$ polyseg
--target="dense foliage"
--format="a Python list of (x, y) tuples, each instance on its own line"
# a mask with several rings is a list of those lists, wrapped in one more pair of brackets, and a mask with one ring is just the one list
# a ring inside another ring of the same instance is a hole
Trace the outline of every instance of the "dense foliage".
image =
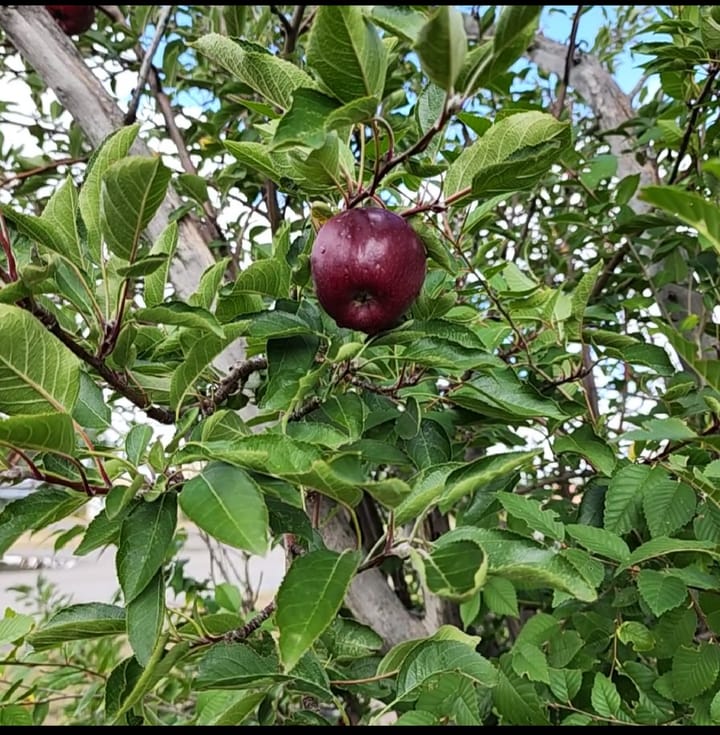
[[(52, 705), (53, 716), (72, 724), (369, 724), (707, 724), (720, 723), (720, 495), (720, 376), (715, 319), (720, 244), (718, 98), (720, 14), (710, 6), (611, 8), (592, 49), (576, 42), (584, 11), (565, 8), (573, 27), (560, 56), (539, 32), (542, 7), (488, 6), (463, 15), (456, 6), (102, 6), (92, 29), (69, 40), (128, 115), (99, 145), (16, 47), (9, 20), (27, 10), (6, 5), (1, 14), (4, 91), (21, 84), (37, 107), (29, 112), (0, 90), (0, 480), (37, 480), (37, 490), (0, 511), (0, 551), (73, 515), (93, 498), (105, 498), (100, 513), (58, 535), (56, 546), (83, 555), (107, 546), (114, 550), (121, 600), (60, 604), (37, 616), (6, 609), (1, 624), (0, 724), (44, 722)], [(372, 336), (336, 326), (315, 298), (309, 257), (317, 228), (337, 211), (362, 206), (387, 207), (410, 222), (428, 250), (428, 270), (422, 292), (401, 324)], [(255, 610), (232, 584), (204, 587), (182, 578), (180, 519), (226, 545), (259, 555), (282, 543), (289, 566), (274, 601)], [(175, 269), (187, 225), (201, 230), (213, 262), (191, 280)], [(645, 75), (633, 96), (624, 94), (611, 75), (627, 48), (642, 54)], [(369, 618), (362, 588), (382, 579), (387, 598)], [(36, 139), (41, 154), (29, 156), (11, 132), (17, 126)], [(185, 590), (184, 607), (167, 604), (167, 590)], [(407, 633), (404, 641), (387, 632), (391, 615)], [(611, 108), (625, 110), (625, 119), (608, 128)], [(157, 227), (170, 194), (177, 205)], [(128, 73), (137, 96), (121, 94)], [(152, 64), (141, 63), (153, 40)]]

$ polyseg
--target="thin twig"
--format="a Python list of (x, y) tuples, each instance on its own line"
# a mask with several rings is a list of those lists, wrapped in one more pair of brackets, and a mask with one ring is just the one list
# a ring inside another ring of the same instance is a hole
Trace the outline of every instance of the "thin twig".
[(4, 187), (9, 184), (13, 184), (39, 174), (67, 165), (73, 165), (79, 163), (87, 162), (88, 156), (79, 156), (77, 157), (68, 157), (55, 160), (34, 168), (19, 172), (9, 174), (0, 180), (0, 186)]
[(673, 170), (669, 178), (668, 183), (673, 184), (676, 180), (679, 173), (679, 168), (687, 150), (701, 109), (711, 90), (716, 77), (720, 71), (720, 65), (714, 63), (709, 71), (702, 91), (696, 102), (693, 104), (691, 112), (677, 156), (674, 165)]
[(565, 62), (564, 73), (558, 98), (556, 104), (556, 118), (560, 117), (564, 108), (566, 95), (569, 85), (569, 81), (571, 69), (574, 64), (573, 59), (576, 47), (576, 38), (583, 5), (578, 5), (573, 20)]
[(212, 399), (204, 408), (204, 413), (208, 415), (212, 414), (217, 408), (221, 404), (253, 373), (267, 368), (267, 358), (263, 356), (255, 356), (243, 362), (236, 364), (218, 386), (213, 395)]
[(154, 37), (142, 60), (137, 82), (134, 92), (124, 119), (126, 125), (134, 123), (136, 119), (139, 102), (145, 88), (152, 66), (152, 60), (164, 34), (171, 14), (173, 10), (174, 6), (170, 5), (162, 8), (157, 24)]

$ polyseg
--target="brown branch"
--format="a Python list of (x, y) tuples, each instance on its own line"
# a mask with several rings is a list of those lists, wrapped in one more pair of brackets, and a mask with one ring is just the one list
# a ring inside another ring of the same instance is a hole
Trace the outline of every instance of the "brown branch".
[(221, 382), (214, 393), (211, 401), (208, 401), (204, 408), (204, 413), (208, 415), (212, 414), (217, 408), (221, 404), (246, 381), (249, 376), (253, 373), (267, 368), (267, 358), (263, 356), (256, 356), (236, 365)]
[(138, 106), (152, 68), (152, 60), (155, 53), (165, 32), (170, 16), (173, 10), (173, 5), (166, 6), (161, 10), (152, 42), (142, 58), (138, 79), (127, 111), (124, 118), (125, 125), (135, 123)]
[(130, 385), (127, 374), (117, 372), (108, 367), (102, 359), (90, 353), (62, 328), (54, 315), (32, 300), (27, 299), (22, 301), (18, 305), (32, 313), (36, 317), (72, 352), (85, 363), (96, 371), (110, 386), (136, 406), (146, 412), (148, 416), (164, 424), (172, 424), (175, 420), (174, 413), (162, 407), (152, 405), (143, 391)]
[(576, 38), (583, 5), (578, 5), (577, 9), (573, 17), (572, 27), (565, 59), (565, 64), (563, 77), (561, 83), (559, 95), (555, 107), (555, 117), (560, 118), (565, 105), (565, 100), (570, 81), (570, 75), (571, 69), (574, 64), (573, 59), (576, 47)]
[(692, 105), (692, 109), (674, 165), (673, 169), (668, 181), (669, 184), (673, 184), (677, 179), (679, 172), (679, 168), (687, 150), (699, 116), (701, 109), (710, 93), (716, 77), (720, 71), (720, 66), (717, 64), (713, 64), (709, 71), (702, 91), (696, 102)]
[(615, 269), (621, 262), (630, 250), (630, 244), (627, 242), (616, 251), (611, 259), (607, 263), (593, 286), (590, 294), (589, 301), (592, 301), (599, 296), (612, 275)]
[(9, 174), (0, 181), (0, 186), (11, 184), (60, 167), (66, 165), (71, 165), (88, 161), (88, 156), (79, 156), (77, 157), (68, 157), (55, 160), (43, 165), (24, 171)]

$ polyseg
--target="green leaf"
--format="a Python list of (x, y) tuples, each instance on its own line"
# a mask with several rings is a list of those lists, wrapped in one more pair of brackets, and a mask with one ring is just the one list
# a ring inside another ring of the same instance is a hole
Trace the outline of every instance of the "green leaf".
[[(469, 464), (465, 464), (452, 471), (447, 477), (443, 493), (440, 498), (439, 507), (442, 512), (446, 512), (461, 498), (468, 494), (482, 489), (498, 478), (509, 474), (531, 464), (538, 454), (538, 450), (522, 452), (510, 452), (482, 457)], [(406, 506), (404, 502), (401, 507), (405, 510)]]
[(371, 656), (382, 649), (384, 645), (382, 638), (371, 628), (352, 619), (343, 617), (336, 617), (322, 636), (322, 642), (332, 654), (334, 661), (346, 661)]
[(177, 521), (177, 499), (174, 493), (166, 492), (152, 502), (142, 502), (130, 511), (122, 522), (116, 560), (117, 575), (126, 601), (128, 604), (139, 595), (151, 581), (163, 564), (174, 535)]
[(532, 387), (520, 381), (514, 373), (506, 369), (502, 372), (493, 370), (474, 377), (453, 393), (451, 397), (454, 402), (462, 407), (499, 418), (516, 422), (523, 419), (540, 417), (562, 420), (568, 418), (552, 400), (541, 397)]
[(619, 568), (619, 572), (631, 566), (650, 559), (666, 555), (670, 553), (689, 552), (699, 552), (708, 554), (715, 558), (720, 558), (716, 543), (689, 539), (680, 539), (664, 537), (656, 537), (642, 544), (633, 550), (626, 563)]
[(241, 725), (267, 695), (265, 691), (255, 692), (236, 691), (228, 689), (205, 692), (200, 692), (197, 697), (197, 718), (195, 724), (199, 726), (222, 725)]
[(464, 63), (467, 52), (467, 41), (462, 14), (456, 7), (444, 5), (437, 7), (427, 22), (420, 30), (414, 47), (418, 55), (422, 69), (431, 81), (446, 91), (451, 92)]
[(231, 260), (230, 258), (223, 258), (207, 268), (201, 277), (200, 282), (196, 290), (189, 298), (190, 305), (202, 308), (211, 311), (216, 300), (227, 270)]
[(172, 222), (167, 225), (151, 248), (149, 256), (165, 256), (164, 267), (159, 268), (146, 276), (144, 283), (144, 299), (146, 307), (150, 308), (158, 305), (164, 300), (166, 283), (169, 275), (170, 265), (178, 243), (178, 222)]
[(0, 726), (34, 726), (31, 709), (29, 707), (19, 704), (2, 704), (0, 707)]
[(293, 92), (293, 101), (290, 108), (281, 119), (277, 127), (272, 141), (271, 148), (277, 150), (287, 147), (301, 146), (315, 149), (323, 146), (326, 138), (326, 119), (338, 106), (337, 101), (315, 89), (299, 88)]
[[(264, 99), (286, 111), (291, 107), (293, 91), (301, 87), (311, 88), (316, 86), (312, 78), (294, 64), (269, 53), (245, 49), (242, 45), (223, 35), (216, 33), (210, 33), (201, 37), (192, 45), (208, 58), (225, 69), (242, 82), (260, 94)], [(313, 29), (318, 21), (317, 17), (313, 22)]]
[(167, 263), (168, 259), (166, 256), (162, 255), (149, 255), (136, 261), (131, 265), (124, 267), (116, 268), (117, 275), (125, 279), (138, 279), (150, 275), (156, 271), (162, 266)]
[(0, 514), (0, 555), (7, 551), (16, 540), (24, 533), (31, 530), (39, 530), (68, 516), (80, 508), (88, 501), (88, 497), (81, 493), (53, 487), (42, 487), (27, 496), (11, 502), (4, 506)]
[(123, 127), (107, 136), (105, 140), (95, 150), (87, 166), (84, 181), (81, 187), (78, 199), (78, 206), (87, 231), (87, 243), (94, 263), (99, 265), (102, 261), (101, 252), (101, 191), (103, 178), (108, 168), (114, 163), (124, 158), (128, 153), (140, 129), (141, 124), (137, 123)]
[(481, 87), (493, 86), (496, 78), (501, 76), (526, 52), (537, 30), (542, 6), (538, 5), (524, 6), (503, 6), (495, 26), (492, 40), (475, 47), (467, 57), (457, 87), (466, 94), (471, 94)]
[(488, 560), (482, 548), (470, 540), (461, 540), (434, 548), (430, 554), (422, 557), (411, 549), (411, 557), (418, 568), (423, 572), (428, 588), (438, 596), (458, 602), (466, 601), (478, 593), (484, 584), (487, 574)]
[(593, 685), (591, 693), (591, 700), (594, 710), (603, 717), (628, 721), (632, 721), (622, 712), (622, 701), (619, 693), (614, 683), (608, 677), (601, 673), (597, 672), (593, 681)]
[(232, 342), (244, 333), (249, 322), (236, 322), (225, 327), (223, 339), (209, 333), (202, 339), (195, 342), (185, 356), (185, 360), (178, 365), (172, 374), (170, 386), (170, 403), (173, 408), (178, 409), (182, 406), (184, 399), (195, 387), (196, 382), (201, 378), (216, 357)]
[(61, 609), (53, 614), (49, 619), (28, 636), (27, 640), (37, 651), (57, 646), (68, 641), (83, 640), (110, 635), (124, 635), (126, 630), (125, 610), (119, 606), (96, 602), (71, 605)]
[(56, 452), (70, 455), (74, 454), (76, 443), (75, 433), (72, 419), (67, 413), (54, 413), (50, 414), (39, 414), (32, 416), (18, 416), (0, 419), (0, 444), (7, 444), (14, 447), (51, 452)]
[(688, 591), (684, 582), (677, 577), (650, 569), (643, 569), (638, 573), (637, 580), (638, 588), (642, 597), (654, 614), (659, 617), (665, 612), (678, 606), (686, 600)]
[(158, 572), (142, 592), (127, 605), (127, 630), (129, 642), (137, 661), (144, 668), (148, 665), (163, 628), (165, 613), (165, 584), (162, 573)]
[(377, 114), (380, 103), (379, 98), (374, 97), (364, 97), (354, 100), (331, 111), (326, 117), (324, 123), (324, 127), (326, 131), (330, 131), (345, 128), (359, 123), (368, 122)]
[(643, 509), (649, 528), (652, 537), (667, 536), (681, 528), (691, 521), (695, 514), (696, 504), (696, 498), (695, 491), (687, 485), (666, 477), (656, 483), (647, 491), (643, 493)]
[(274, 681), (279, 681), (289, 678), (279, 671), (277, 657), (273, 655), (260, 655), (245, 643), (219, 643), (212, 646), (199, 662), (195, 682), (198, 689), (240, 689), (261, 687)]
[(621, 536), (627, 533), (637, 526), (643, 494), (647, 488), (651, 487), (664, 477), (665, 473), (662, 469), (637, 464), (624, 466), (614, 475), (609, 484), (605, 498), (604, 519), (604, 529)]
[(0, 411), (10, 415), (23, 414), (72, 413), (79, 392), (80, 382), (80, 362), (60, 341), (46, 330), (39, 321), (28, 312), (16, 306), (0, 304), (0, 342), (3, 346), (0, 356)]
[(640, 199), (660, 208), (696, 230), (702, 246), (706, 248), (711, 247), (720, 253), (720, 214), (715, 206), (705, 198), (695, 193), (667, 185), (661, 186), (644, 186), (639, 195)]
[(672, 690), (676, 697), (683, 702), (690, 701), (709, 689), (716, 681), (720, 668), (720, 649), (716, 643), (701, 643), (697, 646), (680, 646), (673, 657), (672, 666)]
[(499, 716), (499, 725), (549, 725), (545, 705), (538, 695), (535, 684), (527, 679), (521, 677), (511, 670), (509, 663), (503, 662), (498, 673), (497, 685), (493, 690), (493, 705)]
[(603, 528), (579, 524), (569, 524), (564, 527), (568, 534), (582, 546), (591, 552), (618, 562), (626, 562), (630, 555), (630, 551), (625, 541), (617, 535)]
[(513, 114), (493, 124), (485, 134), (461, 153), (448, 169), (444, 184), (444, 198), (453, 197), (453, 204), (458, 205), (470, 197), (486, 196), (530, 188), (543, 176), (571, 141), (570, 129), (567, 123), (559, 121), (547, 113), (532, 111)]
[(651, 651), (655, 645), (655, 639), (651, 631), (644, 625), (636, 621), (625, 621), (617, 628), (617, 636), (620, 641), (626, 644), (632, 644), (633, 649), (637, 652)]
[(114, 163), (105, 171), (102, 182), (100, 202), (101, 218), (101, 230), (108, 247), (112, 253), (126, 261), (133, 262), (137, 256), (141, 236), (145, 228), (155, 214), (165, 197), (170, 180), (171, 173), (159, 157), (130, 156)]
[(75, 556), (83, 556), (99, 548), (102, 548), (112, 543), (117, 543), (119, 536), (123, 515), (111, 518), (105, 509), (94, 516), (88, 525), (83, 538), (74, 551)]
[(226, 544), (259, 555), (266, 554), (268, 547), (268, 514), (261, 489), (248, 473), (237, 467), (221, 463), (211, 463), (184, 485), (180, 497), (180, 507), (191, 520), (213, 537)]
[(285, 672), (291, 670), (330, 624), (340, 608), (359, 561), (358, 553), (348, 550), (338, 554), (324, 549), (310, 552), (294, 560), (280, 586), (277, 596), (277, 610), (275, 616), (279, 632), (279, 650)]
[(0, 621), (0, 645), (5, 646), (13, 644), (25, 638), (28, 634), (34, 628), (35, 622), (32, 616), (15, 613), (8, 608), (6, 608), (4, 616)]
[(491, 662), (478, 653), (459, 641), (449, 640), (444, 641), (428, 640), (415, 646), (403, 662), (397, 678), (397, 688), (396, 701), (411, 701), (420, 695), (419, 689), (434, 677), (450, 672), (460, 673), (482, 687), (493, 688), (497, 682), (497, 673)]
[(182, 301), (170, 301), (153, 307), (138, 309), (135, 313), (135, 317), (138, 321), (153, 324), (171, 324), (189, 328), (197, 329), (203, 332), (211, 332), (221, 338), (225, 336), (221, 325), (212, 313), (203, 308), (190, 305)]
[(630, 365), (643, 365), (651, 368), (663, 376), (669, 376), (674, 374), (675, 370), (664, 348), (658, 345), (642, 342), (628, 335), (593, 328), (583, 331), (583, 339), (591, 345), (605, 347), (604, 354), (622, 361)]
[(83, 369), (80, 373), (80, 385), (79, 394), (73, 412), (73, 419), (83, 427), (102, 430), (109, 428), (112, 412), (101, 386)]
[(63, 244), (64, 233), (59, 224), (54, 221), (16, 211), (8, 205), (0, 205), (0, 211), (6, 219), (14, 223), (19, 232), (52, 253), (56, 253), (66, 257)]
[(564, 525), (557, 520), (557, 513), (553, 510), (543, 510), (539, 502), (535, 499), (527, 496), (508, 493), (499, 493), (497, 498), (510, 516), (523, 520), (532, 531), (540, 531), (543, 535), (559, 541), (563, 541), (565, 532)]
[(462, 526), (447, 532), (435, 542), (437, 546), (461, 539), (471, 539), (483, 548), (489, 559), (489, 573), (509, 579), (520, 589), (531, 589), (548, 587), (566, 592), (580, 600), (591, 601), (595, 600), (597, 595), (593, 587), (580, 575), (575, 567), (556, 550), (542, 547), (511, 533), (503, 531)]
[(595, 434), (591, 426), (585, 424), (569, 434), (556, 436), (553, 447), (556, 454), (571, 453), (580, 455), (589, 461), (598, 471), (607, 476), (611, 476), (616, 468), (617, 461), (613, 450)]
[(643, 423), (643, 429), (635, 429), (624, 433), (620, 438), (624, 440), (657, 441), (671, 440), (682, 441), (698, 438), (696, 432), (689, 428), (685, 422), (678, 418), (674, 417), (661, 419), (653, 418)]
[(548, 668), (549, 681), (549, 685), (552, 692), (561, 702), (571, 702), (579, 691), (582, 685), (582, 672), (575, 669), (568, 669)]
[(368, 7), (371, 19), (375, 24), (388, 32), (414, 44), (427, 21), (426, 15), (408, 6), (373, 5)]
[(550, 681), (550, 676), (546, 658), (543, 652), (536, 646), (523, 642), (518, 642), (513, 647), (512, 654), (512, 662), (513, 670), (520, 676), (524, 676), (533, 681), (543, 682), (549, 685)]
[(128, 461), (133, 465), (137, 467), (142, 463), (149, 444), (153, 436), (153, 430), (151, 426), (147, 424), (137, 424), (129, 429), (125, 437), (125, 451)]
[(490, 610), (497, 615), (506, 616), (519, 617), (518, 601), (516, 589), (512, 582), (502, 577), (494, 575), (490, 575), (487, 579), (482, 589), (483, 600)]
[(77, 227), (78, 194), (72, 176), (68, 175), (62, 184), (51, 196), (42, 212), (41, 219), (51, 224), (59, 236), (52, 249), (64, 256), (81, 269), (85, 266), (85, 260), (81, 245)]
[(367, 19), (359, 6), (319, 6), (314, 18), (306, 48), (308, 66), (314, 70), (325, 86), (335, 97), (346, 103), (361, 97), (382, 97), (387, 67), (387, 52), (377, 31)]

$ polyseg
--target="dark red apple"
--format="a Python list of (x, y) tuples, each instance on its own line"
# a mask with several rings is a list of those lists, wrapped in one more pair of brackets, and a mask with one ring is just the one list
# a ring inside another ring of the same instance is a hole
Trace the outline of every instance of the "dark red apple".
[(95, 16), (95, 6), (68, 5), (52, 6), (45, 6), (46, 9), (56, 21), (67, 35), (79, 34), (85, 32), (92, 26)]
[(359, 330), (371, 335), (395, 326), (417, 297), (422, 287), (426, 273), (426, 253), (422, 241), (410, 225), (400, 216), (388, 210), (373, 207), (350, 209), (332, 217), (324, 223), (317, 233), (311, 254), (311, 271), (318, 301), (339, 326)]

